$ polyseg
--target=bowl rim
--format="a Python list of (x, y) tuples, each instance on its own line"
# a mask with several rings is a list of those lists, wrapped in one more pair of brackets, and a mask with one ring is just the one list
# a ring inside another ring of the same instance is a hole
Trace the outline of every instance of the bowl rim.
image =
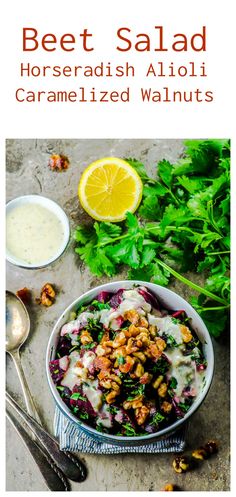
[[(9, 209), (14, 206), (21, 205), (28, 203), (37, 203), (41, 205), (47, 209), (55, 214), (60, 220), (63, 224), (64, 234), (64, 238), (63, 242), (55, 255), (48, 259), (44, 262), (39, 264), (30, 264), (23, 261), (23, 260), (16, 257), (8, 251), (6, 246), (6, 260), (12, 264), (16, 266), (28, 269), (38, 269), (43, 268), (49, 265), (57, 260), (65, 251), (68, 245), (70, 238), (70, 226), (69, 219), (64, 210), (58, 203), (50, 198), (43, 195), (37, 194), (26, 194), (14, 198), (10, 200), (6, 203), (6, 218)], [(53, 204), (55, 211), (50, 208)]]
[[(70, 304), (66, 308), (61, 314), (54, 326), (48, 341), (46, 352), (46, 375), (50, 390), (55, 401), (59, 408), (67, 418), (81, 429), (98, 437), (102, 437), (107, 439), (107, 443), (124, 442), (143, 442), (152, 441), (152, 439), (165, 437), (176, 431), (198, 410), (208, 393), (212, 383), (214, 372), (214, 350), (210, 334), (204, 322), (197, 312), (185, 299), (169, 288), (163, 287), (154, 283), (138, 280), (120, 280), (118, 281), (112, 281), (92, 288), (77, 298)], [(51, 377), (49, 366), (50, 357), (52, 346), (52, 341), (57, 328), (64, 316), (76, 305), (78, 305), (79, 301), (90, 296), (95, 291), (99, 292), (105, 290), (115, 283), (117, 290), (124, 285), (130, 285), (131, 287), (135, 285), (142, 286), (148, 286), (153, 292), (153, 286), (157, 291), (156, 295), (158, 299), (158, 289), (162, 289), (171, 295), (175, 295), (191, 308), (191, 310), (199, 320), (209, 349), (209, 354), (211, 362), (208, 366), (208, 377), (201, 394), (192, 405), (183, 418), (179, 419), (170, 425), (154, 433), (145, 435), (131, 437), (114, 435), (98, 431), (94, 428), (82, 422), (77, 418), (73, 414), (61, 398)]]

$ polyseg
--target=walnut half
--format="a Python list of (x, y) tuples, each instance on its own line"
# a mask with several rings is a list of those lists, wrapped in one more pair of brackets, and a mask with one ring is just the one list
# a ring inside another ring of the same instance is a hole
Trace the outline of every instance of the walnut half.
[(40, 298), (36, 299), (36, 302), (43, 305), (47, 307), (51, 306), (54, 302), (56, 294), (54, 289), (52, 285), (50, 283), (46, 283), (42, 288), (41, 291)]

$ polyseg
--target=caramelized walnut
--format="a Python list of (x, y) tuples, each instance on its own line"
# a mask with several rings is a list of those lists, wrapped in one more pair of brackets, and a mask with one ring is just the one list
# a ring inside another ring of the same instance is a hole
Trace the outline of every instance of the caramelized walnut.
[(180, 325), (180, 328), (184, 343), (187, 343), (191, 341), (193, 337), (188, 327), (184, 325)]
[(148, 416), (150, 411), (147, 406), (144, 405), (140, 407), (135, 409), (135, 417), (138, 425), (142, 425), (146, 420), (147, 416)]
[(164, 401), (161, 405), (161, 409), (167, 414), (169, 414), (172, 409), (172, 407), (173, 407), (171, 403), (167, 401)]
[(161, 397), (165, 397), (167, 392), (167, 384), (165, 383), (161, 383), (161, 384), (158, 389), (158, 395)]
[(69, 165), (69, 160), (65, 155), (61, 154), (54, 154), (50, 156), (48, 164), (49, 168), (53, 171), (57, 171), (60, 172), (65, 170), (68, 169)]
[(80, 337), (81, 339), (81, 344), (84, 345), (88, 344), (93, 342), (93, 340), (90, 334), (87, 330), (82, 330)]
[(16, 292), (16, 295), (21, 299), (24, 304), (29, 304), (29, 303), (31, 299), (31, 291), (26, 287), (24, 287)]
[(173, 467), (176, 473), (182, 473), (188, 471), (190, 468), (190, 466), (188, 458), (185, 456), (178, 456), (174, 459), (173, 463)]
[(100, 370), (109, 370), (111, 368), (112, 364), (112, 362), (106, 357), (102, 356), (100, 357), (96, 357), (94, 361), (94, 365), (95, 369)]
[(36, 302), (45, 306), (48, 307), (52, 305), (55, 299), (55, 295), (56, 295), (55, 291), (53, 287), (50, 283), (47, 283), (42, 287), (40, 297), (39, 299), (36, 299)]

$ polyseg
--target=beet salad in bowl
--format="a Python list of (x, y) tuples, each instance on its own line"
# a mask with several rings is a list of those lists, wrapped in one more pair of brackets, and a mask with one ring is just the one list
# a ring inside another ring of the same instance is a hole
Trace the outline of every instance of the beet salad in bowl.
[(201, 404), (210, 386), (214, 363), (212, 345), (207, 329), (201, 319), (188, 303), (176, 294), (167, 289), (148, 283), (126, 281), (111, 283), (90, 291), (78, 299), (67, 309), (56, 325), (50, 339), (47, 354), (47, 372), (50, 386), (54, 397), (61, 411), (89, 434), (99, 439), (114, 443), (124, 442), (133, 438), (143, 444), (175, 431)]

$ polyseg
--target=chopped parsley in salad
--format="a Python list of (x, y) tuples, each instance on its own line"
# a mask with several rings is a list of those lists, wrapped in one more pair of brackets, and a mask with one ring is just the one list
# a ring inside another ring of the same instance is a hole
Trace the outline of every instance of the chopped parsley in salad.
[(173, 311), (162, 309), (155, 295), (147, 287), (134, 287), (130, 289), (120, 289), (114, 294), (103, 291), (90, 303), (79, 308), (70, 321), (62, 326), (57, 349), (57, 358), (49, 363), (52, 378), (62, 399), (77, 418), (101, 432), (132, 437), (156, 432), (170, 425), (185, 415), (203, 387), (204, 383), (204, 372), (207, 366), (200, 341), (191, 328), (184, 310)]

